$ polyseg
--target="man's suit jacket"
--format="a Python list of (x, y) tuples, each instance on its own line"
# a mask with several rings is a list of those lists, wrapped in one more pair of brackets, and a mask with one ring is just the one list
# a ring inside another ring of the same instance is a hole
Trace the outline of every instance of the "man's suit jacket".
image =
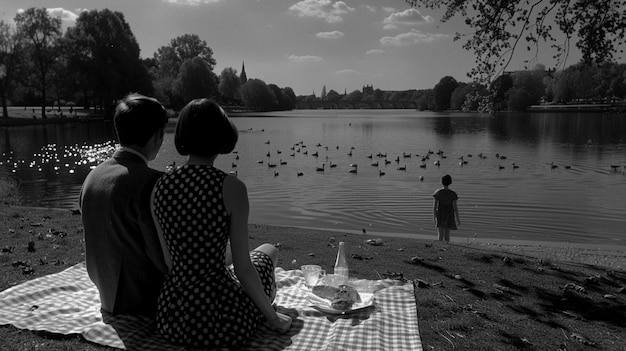
[(84, 182), (81, 190), (80, 203), (85, 240), (86, 262), (88, 274), (99, 290), (102, 310), (112, 314), (132, 314), (155, 315), (158, 295), (167, 270), (157, 232), (153, 220), (149, 203), (152, 190), (157, 180), (163, 173), (148, 167), (144, 160), (131, 152), (117, 149), (112, 158), (102, 163), (89, 173)]

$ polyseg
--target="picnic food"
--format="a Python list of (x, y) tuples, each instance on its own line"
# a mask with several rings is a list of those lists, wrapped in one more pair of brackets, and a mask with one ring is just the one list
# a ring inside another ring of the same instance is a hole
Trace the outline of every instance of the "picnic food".
[(355, 303), (361, 302), (361, 299), (358, 293), (353, 287), (345, 285), (341, 285), (337, 288), (331, 286), (321, 285), (312, 288), (312, 292), (316, 295), (320, 297), (331, 301), (331, 307), (338, 310), (349, 310), (353, 305)]

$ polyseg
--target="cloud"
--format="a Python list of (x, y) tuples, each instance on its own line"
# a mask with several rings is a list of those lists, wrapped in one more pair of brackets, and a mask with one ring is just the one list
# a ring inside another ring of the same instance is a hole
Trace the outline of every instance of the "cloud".
[(369, 5), (363, 5), (367, 10), (371, 12), (375, 12), (377, 11), (376, 7)]
[(321, 18), (330, 23), (336, 23), (344, 21), (342, 15), (344, 15), (354, 11), (356, 9), (349, 7), (344, 1), (322, 0), (301, 0), (288, 9), (299, 17), (306, 17)]
[(177, 5), (188, 6), (199, 6), (197, 5), (216, 3), (220, 1), (221, 0), (164, 0), (165, 2)]
[(410, 32), (398, 34), (397, 36), (387, 36), (380, 39), (380, 43), (387, 46), (408, 46), (417, 44), (422, 43), (435, 42), (433, 41), (444, 39), (450, 36), (445, 34), (440, 34), (424, 33), (420, 31), (416, 30), (411, 30)]
[(344, 36), (344, 33), (340, 31), (333, 31), (329, 32), (320, 32), (316, 34), (317, 37), (327, 39), (335, 39), (340, 38)]
[(308, 55), (299, 56), (295, 55), (291, 55), (287, 58), (291, 61), (297, 63), (309, 63), (320, 62), (324, 59), (318, 56)]
[(383, 22), (385, 25), (385, 29), (393, 29), (399, 27), (397, 26), (406, 25), (411, 26), (434, 22), (434, 18), (428, 15), (425, 16), (420, 13), (420, 11), (414, 8), (411, 8), (401, 12), (394, 12), (384, 19)]
[(384, 52), (383, 50), (379, 49), (373, 49), (369, 50), (365, 53), (369, 55), (370, 54), (380, 54)]
[(48, 14), (49, 15), (54, 18), (59, 18), (65, 23), (71, 23), (71, 24), (75, 23), (76, 19), (78, 18), (80, 11), (77, 11), (78, 13), (68, 10), (61, 8), (47, 8), (46, 10)]
[(368, 74), (352, 69), (346, 69), (342, 70), (336, 71), (337, 74), (341, 74), (356, 75), (366, 75)]

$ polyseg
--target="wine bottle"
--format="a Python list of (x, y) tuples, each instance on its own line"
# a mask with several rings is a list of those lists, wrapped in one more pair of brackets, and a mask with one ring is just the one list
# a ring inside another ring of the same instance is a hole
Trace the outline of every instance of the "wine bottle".
[(339, 242), (337, 256), (334, 268), (334, 273), (339, 279), (339, 284), (347, 284), (349, 276), (349, 271), (347, 261), (346, 251), (344, 242)]

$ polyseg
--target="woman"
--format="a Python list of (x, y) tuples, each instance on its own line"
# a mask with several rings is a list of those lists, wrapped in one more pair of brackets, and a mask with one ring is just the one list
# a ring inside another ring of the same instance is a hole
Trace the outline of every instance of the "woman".
[[(278, 252), (271, 244), (264, 244), (250, 253), (248, 245), (248, 222), (249, 204), (245, 184), (234, 176), (229, 175), (213, 166), (217, 155), (232, 153), (238, 139), (237, 129), (219, 105), (209, 99), (196, 99), (186, 105), (180, 114), (175, 133), (175, 146), (180, 155), (190, 155), (187, 163), (162, 177), (155, 186), (153, 201), (155, 219), (160, 228), (163, 247), (170, 270), (159, 296), (157, 326), (162, 335), (174, 343), (203, 348), (236, 347), (245, 344), (263, 322), (279, 333), (286, 333), (291, 327), (291, 318), (274, 310), (272, 303), (275, 293), (274, 268)], [(231, 253), (233, 266), (229, 266)]]
[(433, 195), (434, 199), (433, 211), (434, 213), (434, 220), (438, 233), (438, 237), (439, 241), (450, 241), (450, 230), (456, 230), (460, 222), (457, 204), (458, 196), (453, 190), (449, 189), (449, 186), (452, 182), (451, 176), (446, 174), (442, 178), (441, 182), (444, 187), (437, 189)]

